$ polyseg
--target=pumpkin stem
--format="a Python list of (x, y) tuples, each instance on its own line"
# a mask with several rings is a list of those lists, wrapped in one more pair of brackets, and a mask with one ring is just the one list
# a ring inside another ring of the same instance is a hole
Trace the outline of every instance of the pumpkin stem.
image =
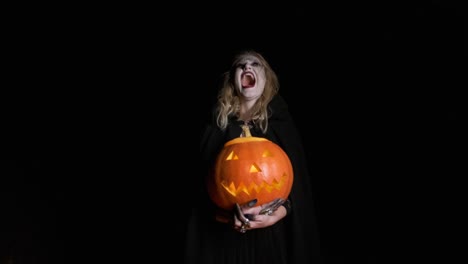
[(250, 129), (248, 125), (242, 125), (243, 133), (244, 137), (250, 137), (252, 136), (250, 132)]

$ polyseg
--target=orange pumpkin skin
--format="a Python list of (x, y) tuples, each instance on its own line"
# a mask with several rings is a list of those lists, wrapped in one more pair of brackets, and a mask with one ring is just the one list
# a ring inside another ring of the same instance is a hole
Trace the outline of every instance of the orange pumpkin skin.
[(277, 198), (287, 199), (292, 187), (293, 181), (293, 169), (289, 158), (285, 152), (276, 144), (264, 138), (248, 136), (236, 138), (226, 143), (218, 155), (214, 167), (212, 174), (208, 181), (208, 190), (210, 197), (215, 204), (221, 208), (228, 210), (234, 209), (235, 203), (242, 205), (254, 199), (257, 199), (257, 206), (270, 202)]

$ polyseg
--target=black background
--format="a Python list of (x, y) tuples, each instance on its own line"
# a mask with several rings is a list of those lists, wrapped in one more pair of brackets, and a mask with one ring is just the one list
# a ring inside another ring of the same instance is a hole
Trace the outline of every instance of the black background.
[(111, 6), (64, 7), (52, 15), (35, 15), (33, 20), (14, 19), (12, 25), (17, 26), (8, 42), (17, 52), (9, 70), (16, 81), (11, 86), (12, 95), (4, 97), (6, 145), (11, 146), (11, 158), (1, 160), (2, 244), (2, 261), (12, 257), (18, 263), (66, 263), (77, 260), (93, 261), (134, 260), (156, 261), (166, 255), (177, 262), (182, 247), (186, 212), (184, 178), (191, 177), (198, 148), (199, 127), (214, 98), (220, 76), (228, 68), (232, 56), (239, 50), (251, 48), (263, 53), (279, 76), (282, 94), (288, 103), (302, 135), (308, 156), (324, 252), (330, 262), (343, 263), (354, 260), (364, 263), (381, 263), (403, 254), (421, 257), (436, 253), (447, 256), (459, 248), (452, 241), (461, 212), (457, 209), (462, 193), (459, 178), (461, 124), (465, 119), (462, 92), (466, 87), (466, 17), (462, 5), (444, 1), (406, 3), (272, 4), (183, 5), (177, 8), (115, 5)]

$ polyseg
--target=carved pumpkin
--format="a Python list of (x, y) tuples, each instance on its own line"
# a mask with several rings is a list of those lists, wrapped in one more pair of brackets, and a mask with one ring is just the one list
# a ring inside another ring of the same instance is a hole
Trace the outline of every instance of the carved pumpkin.
[(216, 160), (213, 171), (208, 180), (208, 190), (210, 197), (215, 204), (221, 208), (229, 210), (233, 208), (236, 202), (242, 205), (254, 199), (258, 199), (256, 205), (261, 205), (272, 201), (277, 198), (287, 199), (292, 187), (293, 179), (293, 171), (291, 163), (286, 153), (275, 143), (265, 138), (251, 136), (247, 126), (244, 127), (245, 136), (236, 138), (226, 143), (218, 155)]

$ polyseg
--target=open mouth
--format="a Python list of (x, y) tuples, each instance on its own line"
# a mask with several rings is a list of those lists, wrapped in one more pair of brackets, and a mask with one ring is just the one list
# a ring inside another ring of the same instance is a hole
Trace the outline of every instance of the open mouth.
[(251, 73), (247, 72), (243, 74), (242, 74), (241, 78), (241, 82), (242, 88), (250, 88), (254, 86), (256, 82), (254, 75)]

